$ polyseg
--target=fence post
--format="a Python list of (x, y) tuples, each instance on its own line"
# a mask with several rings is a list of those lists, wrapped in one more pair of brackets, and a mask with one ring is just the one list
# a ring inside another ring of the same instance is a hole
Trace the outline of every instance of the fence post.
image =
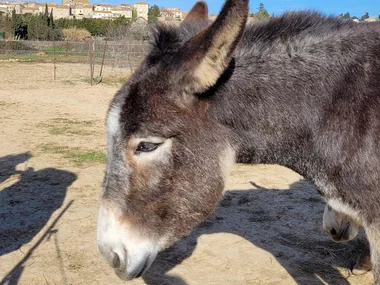
[(54, 62), (54, 80), (56, 80), (56, 57), (55, 42), (55, 37), (53, 37), (53, 46)]
[(93, 48), (92, 44), (92, 40), (90, 40), (89, 43), (89, 56), (90, 72), (90, 82), (92, 87), (93, 83), (93, 61), (92, 63), (93, 59), (93, 53), (92, 55), (93, 51), (92, 48)]
[(105, 40), (105, 44), (103, 54), (101, 66), (100, 75), (100, 81), (102, 77), (102, 73), (104, 64), (105, 58), (107, 47), (107, 40)]
[(68, 57), (68, 50), (69, 46), (69, 42), (67, 39), (66, 44), (66, 50), (65, 57)]

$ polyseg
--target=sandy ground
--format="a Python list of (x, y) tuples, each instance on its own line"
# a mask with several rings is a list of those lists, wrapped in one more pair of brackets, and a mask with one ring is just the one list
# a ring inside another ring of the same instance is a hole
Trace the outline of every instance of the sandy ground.
[[(143, 278), (126, 283), (118, 279), (109, 266), (105, 264), (98, 253), (95, 238), (98, 198), (104, 167), (102, 155), (105, 146), (104, 127), (104, 116), (110, 100), (118, 86), (102, 85), (91, 87), (85, 81), (89, 67), (82, 65), (59, 64), (57, 68), (58, 81), (52, 81), (52, 64), (1, 63), (0, 69), (0, 284), (155, 284), (197, 285), (212, 284), (343, 284), (372, 284), (372, 275), (350, 276), (349, 270), (363, 247), (363, 236), (353, 242), (342, 244), (333, 243), (322, 230), (323, 203), (312, 185), (290, 170), (277, 166), (248, 166), (238, 165), (233, 169), (224, 199), (214, 214), (187, 238), (160, 255), (152, 267)], [(105, 69), (106, 74), (113, 76), (115, 71)], [(118, 75), (128, 71), (117, 70)]]

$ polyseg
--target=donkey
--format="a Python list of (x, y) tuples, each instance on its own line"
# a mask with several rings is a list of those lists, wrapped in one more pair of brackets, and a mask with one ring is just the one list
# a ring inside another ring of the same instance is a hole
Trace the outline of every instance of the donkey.
[[(358, 220), (354, 220), (349, 216), (343, 213), (333, 209), (330, 205), (326, 204), (324, 211), (323, 220), (323, 228), (331, 238), (333, 240), (336, 242), (344, 242), (349, 241), (353, 239), (358, 235), (359, 231), (362, 226), (362, 221)], [(360, 275), (364, 274), (372, 269), (372, 266), (370, 258), (370, 251), (367, 244), (364, 250), (359, 257), (356, 262), (351, 272), (355, 275)]]
[(227, 0), (217, 18), (212, 24), (208, 24), (207, 5), (203, 2), (196, 3), (180, 27), (157, 25), (152, 42), (151, 50), (139, 68), (114, 97), (107, 114), (107, 162), (98, 220), (97, 239), (99, 250), (120, 278), (128, 280), (139, 277), (149, 268), (158, 253), (186, 235), (212, 213), (221, 197), (230, 170), (235, 162), (280, 164), (297, 172), (313, 182), (333, 208), (344, 209), (348, 215), (356, 219), (360, 218), (369, 240), (376, 284), (380, 285), (380, 164), (380, 31), (377, 24), (358, 25), (352, 22), (311, 12), (288, 13), (280, 17), (275, 17), (264, 23), (246, 25), (248, 12), (248, 0)]

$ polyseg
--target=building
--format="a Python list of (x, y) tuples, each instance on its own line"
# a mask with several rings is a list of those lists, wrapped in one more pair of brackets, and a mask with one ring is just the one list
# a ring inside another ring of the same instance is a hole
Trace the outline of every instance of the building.
[(7, 8), (6, 3), (4, 3), (0, 2), (0, 16), (5, 15), (6, 15), (8, 11)]
[(379, 20), (374, 16), (372, 17), (368, 17), (370, 18), (365, 19), (365, 22), (375, 22)]
[[(48, 3), (44, 4), (40, 4), (37, 6), (39, 10), (40, 13), (44, 13), (46, 9), (46, 4), (48, 7), (48, 13), (50, 13), (50, 12), (53, 8), (58, 6), (58, 4), (54, 3)], [(54, 14), (54, 11), (53, 12)]]
[(80, 5), (87, 5), (85, 4), (90, 5), (89, 0), (62, 0), (62, 5), (70, 5), (70, 6), (79, 4)]
[(62, 5), (58, 5), (53, 7), (48, 7), (50, 12), (52, 9), (53, 11), (53, 19), (70, 18), (72, 18), (70, 8), (69, 6)]
[(92, 17), (96, 19), (112, 19), (114, 17), (111, 11), (94, 11)]
[(217, 17), (217, 15), (213, 14), (209, 14), (208, 19), (212, 21), (215, 21)]
[(38, 7), (24, 7), (22, 10), (22, 14), (26, 14), (30, 13), (28, 14), (38, 15), (40, 12)]
[(120, 4), (119, 7), (124, 8), (132, 9), (134, 8), (130, 5), (132, 4)]
[(124, 16), (125, 18), (132, 19), (133, 15), (133, 9), (131, 8), (125, 8), (122, 6), (115, 8), (111, 10), (113, 17), (118, 18), (116, 17)]
[(104, 11), (110, 11), (108, 12), (112, 11), (112, 9), (116, 6), (109, 4), (98, 4), (94, 6), (94, 10), (95, 12)]
[(74, 18), (79, 19), (88, 18), (92, 18), (94, 13), (94, 6), (87, 4), (79, 4), (71, 6), (71, 13)]
[(20, 2), (0, 2), (0, 11), (4, 12), (7, 15), (11, 15), (13, 11), (14, 10), (15, 10), (16, 14), (22, 14), (22, 10), (24, 7), (22, 3)]
[[(149, 5), (145, 2), (137, 2), (132, 5), (128, 4), (110, 5), (112, 4), (89, 4), (89, 0), (62, 0), (62, 6), (54, 2), (46, 3), (39, 3), (32, 0), (28, 2), (6, 2), (3, 0), (5, 2), (0, 2), (0, 15), (11, 15), (14, 9), (17, 14), (26, 14), (28, 13), (36, 15), (40, 13), (45, 13), (46, 5), (48, 6), (48, 12), (54, 11), (53, 12), (54, 19), (64, 18), (69, 19), (75, 18), (76, 19), (90, 18), (103, 19), (114, 19), (121, 17), (132, 19), (135, 13), (136, 18), (135, 22), (144, 25), (148, 22)], [(165, 8), (161, 10), (160, 21), (169, 21), (180, 22), (186, 17), (187, 13), (182, 11), (178, 8)]]
[(134, 4), (134, 10), (136, 11), (137, 17), (138, 18), (142, 18), (147, 21), (148, 21), (148, 15), (149, 7), (148, 3), (144, 2), (137, 2), (135, 3)]
[(165, 18), (165, 20), (175, 20), (182, 21), (184, 17), (183, 14), (183, 12), (178, 8), (163, 8), (165, 9), (161, 9), (161, 17)]
[(34, 7), (38, 6), (38, 3), (36, 2), (23, 2), (23, 6), (26, 7)]

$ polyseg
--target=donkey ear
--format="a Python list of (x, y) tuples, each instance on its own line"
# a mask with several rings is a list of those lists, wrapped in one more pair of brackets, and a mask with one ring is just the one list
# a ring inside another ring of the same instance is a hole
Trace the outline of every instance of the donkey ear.
[(208, 7), (206, 3), (202, 1), (200, 1), (194, 5), (192, 9), (191, 9), (186, 17), (183, 22), (184, 23), (195, 21), (206, 20), (208, 19)]
[(185, 70), (184, 73), (187, 78), (185, 83), (186, 89), (194, 93), (202, 93), (210, 87), (214, 85), (228, 66), (232, 58), (232, 54), (240, 40), (244, 31), (249, 9), (248, 4), (249, 0), (227, 0), (219, 15), (213, 24), (189, 40), (180, 48), (178, 56), (179, 62)]

